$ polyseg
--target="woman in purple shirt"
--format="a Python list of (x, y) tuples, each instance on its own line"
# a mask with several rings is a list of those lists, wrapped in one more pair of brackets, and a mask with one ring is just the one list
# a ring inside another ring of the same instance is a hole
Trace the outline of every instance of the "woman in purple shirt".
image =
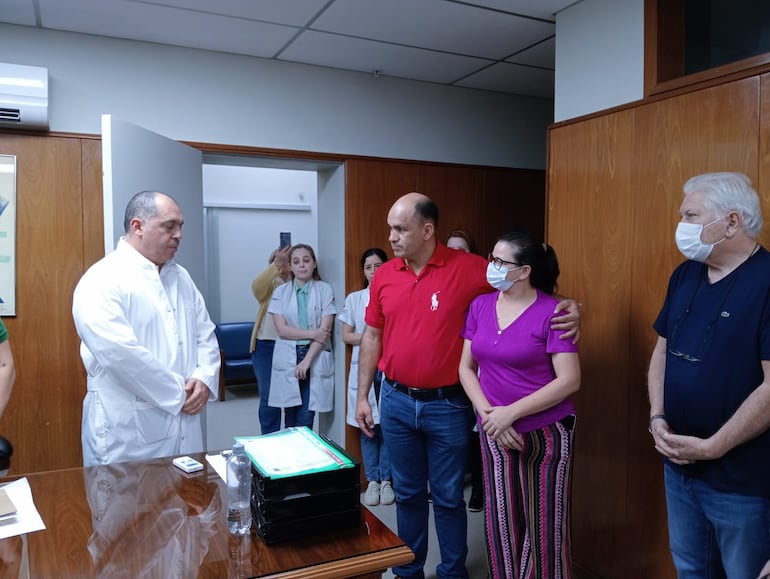
[(485, 490), (485, 524), (490, 572), (493, 578), (570, 578), (572, 574), (570, 552), (570, 506), (573, 438), (575, 418), (570, 396), (580, 387), (580, 369), (576, 344), (559, 339), (563, 332), (550, 329), (550, 322), (558, 299), (553, 296), (559, 271), (556, 255), (551, 247), (538, 242), (525, 230), (515, 230), (501, 236), (489, 257), (487, 280), (499, 291), (479, 296), (470, 306), (463, 332), (464, 346), (459, 369), (460, 381), (479, 414)]

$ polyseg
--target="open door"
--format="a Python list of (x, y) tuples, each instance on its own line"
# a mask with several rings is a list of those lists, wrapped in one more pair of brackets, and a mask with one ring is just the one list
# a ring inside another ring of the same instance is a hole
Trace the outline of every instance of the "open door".
[(160, 191), (173, 197), (180, 205), (184, 218), (183, 237), (176, 255), (175, 260), (187, 269), (199, 289), (206, 298), (202, 177), (202, 155), (200, 151), (140, 127), (105, 114), (102, 118), (102, 139), (105, 253), (113, 251), (118, 240), (124, 233), (123, 221), (126, 204), (135, 193), (144, 190)]

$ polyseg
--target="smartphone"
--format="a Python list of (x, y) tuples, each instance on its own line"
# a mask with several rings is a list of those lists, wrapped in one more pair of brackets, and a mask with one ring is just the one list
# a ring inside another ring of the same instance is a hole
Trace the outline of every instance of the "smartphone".
[(280, 248), (290, 247), (292, 245), (291, 236), (291, 232), (281, 232), (280, 235)]

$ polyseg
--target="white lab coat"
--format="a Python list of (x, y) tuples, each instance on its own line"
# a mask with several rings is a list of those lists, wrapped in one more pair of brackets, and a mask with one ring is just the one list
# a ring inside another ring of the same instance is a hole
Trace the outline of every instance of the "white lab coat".
[[(285, 340), (278, 336), (274, 349), (270, 388), (269, 405), (275, 407), (292, 407), (301, 405), (301, 400), (298, 380), (293, 373), (297, 365), (296, 350), (296, 340)], [(328, 412), (333, 410), (334, 386), (334, 363), (330, 340), (313, 360), (310, 369), (310, 388), (309, 409), (318, 412)], [(313, 279), (308, 297), (308, 323), (311, 328), (319, 328), (323, 315), (336, 315), (332, 286), (322, 281)], [(293, 280), (278, 287), (274, 292), (268, 310), (268, 314), (281, 314), (289, 325), (299, 328), (297, 299)]]
[[(350, 294), (346, 297), (344, 307), (339, 317), (340, 321), (354, 328), (353, 332), (361, 334), (365, 328), (365, 311), (370, 299), (370, 289), (366, 288)], [(358, 371), (360, 346), (353, 346), (348, 381), (348, 405), (346, 419), (348, 425), (359, 427), (355, 417), (357, 405), (358, 387)], [(379, 425), (380, 415), (373, 386), (371, 387), (368, 396), (369, 403), (371, 407), (374, 423)]]
[(198, 452), (204, 449), (200, 416), (180, 413), (185, 400), (184, 384), (192, 377), (202, 380), (209, 388), (209, 400), (217, 400), (220, 359), (218, 343), (203, 298), (186, 270), (170, 260), (160, 270), (121, 238), (115, 250), (88, 269), (75, 288), (72, 311), (76, 329), (81, 339), (80, 353), (87, 373), (87, 392), (83, 402), (82, 443), (85, 466)]

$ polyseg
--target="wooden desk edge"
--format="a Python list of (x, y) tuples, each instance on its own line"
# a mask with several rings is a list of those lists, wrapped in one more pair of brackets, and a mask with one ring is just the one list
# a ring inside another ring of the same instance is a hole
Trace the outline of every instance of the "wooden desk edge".
[(403, 545), (394, 548), (330, 562), (307, 568), (284, 572), (267, 576), (271, 579), (339, 579), (354, 577), (375, 573), (382, 572), (391, 567), (411, 562), (415, 558), (412, 552), (407, 546)]

